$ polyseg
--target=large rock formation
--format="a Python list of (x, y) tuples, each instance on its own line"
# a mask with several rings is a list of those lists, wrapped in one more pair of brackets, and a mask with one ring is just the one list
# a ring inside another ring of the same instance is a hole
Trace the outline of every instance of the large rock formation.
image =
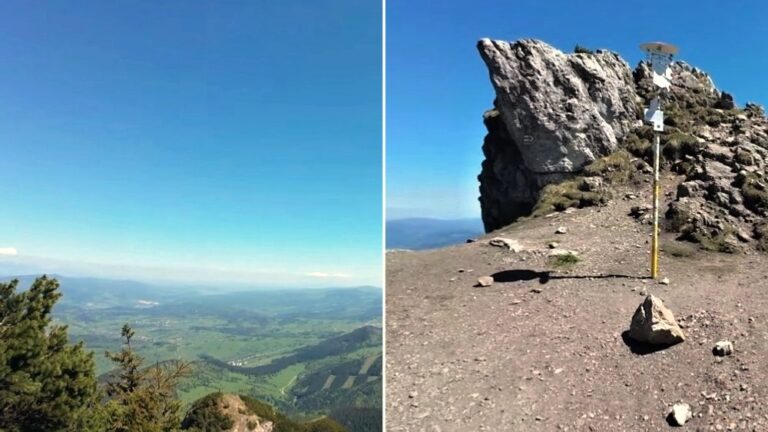
[(539, 191), (547, 184), (563, 180), (580, 171), (587, 164), (615, 150), (620, 141), (639, 121), (638, 102), (631, 71), (627, 63), (614, 53), (602, 51), (595, 54), (565, 54), (541, 41), (525, 39), (512, 43), (483, 39), (478, 44), (479, 51), (489, 69), (496, 96), (493, 109), (485, 113), (485, 122), (489, 132), (483, 148), (486, 157), (480, 177), (483, 220), (487, 231), (498, 228), (529, 212), (537, 200)]
[[(588, 164), (609, 154), (608, 159), (623, 151), (633, 156), (648, 170), (642, 161), (651, 162), (653, 131), (641, 121), (641, 110), (659, 90), (651, 82), (651, 69), (642, 61), (633, 72), (617, 54), (599, 50), (594, 53), (565, 54), (540, 41), (523, 40), (512, 43), (484, 39), (477, 43), (481, 56), (488, 67), (496, 95), (493, 108), (485, 113), (484, 120), (488, 130), (483, 149), (486, 158), (479, 176), (483, 220), (487, 232), (502, 227), (527, 214), (540, 199), (544, 186), (580, 176), (583, 169), (593, 177), (594, 172)], [(707, 249), (731, 252), (739, 251), (744, 244), (753, 243), (759, 249), (768, 250), (768, 180), (768, 121), (761, 107), (749, 103), (742, 109), (736, 106), (731, 95), (716, 88), (707, 74), (681, 61), (672, 64), (672, 86), (664, 97), (665, 131), (660, 135), (663, 150), (662, 167), (682, 176), (675, 199), (666, 210), (667, 229), (680, 233), (682, 238), (700, 243)], [(573, 195), (573, 190), (563, 187), (559, 189)]]

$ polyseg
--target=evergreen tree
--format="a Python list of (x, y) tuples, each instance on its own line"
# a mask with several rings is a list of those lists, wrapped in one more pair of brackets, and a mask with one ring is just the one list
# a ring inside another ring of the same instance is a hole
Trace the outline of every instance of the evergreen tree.
[(75, 345), (68, 344), (67, 326), (51, 325), (51, 310), (61, 295), (58, 291), (59, 283), (44, 276), (36, 279), (28, 291), (16, 293), (18, 281), (14, 280), (9, 283), (0, 283), (0, 430), (9, 432), (44, 431), (79, 431), (100, 430), (97, 399), (98, 395), (92, 354), (86, 351), (81, 342)]
[(116, 378), (107, 384), (107, 395), (112, 399), (107, 403), (106, 410), (109, 425), (107, 431), (112, 432), (170, 432), (180, 430), (181, 420), (181, 403), (175, 396), (175, 388), (179, 379), (187, 375), (190, 370), (190, 364), (182, 361), (169, 361), (147, 368), (143, 368), (144, 359), (135, 352), (131, 344), (134, 332), (126, 323), (121, 331), (124, 342), (123, 350), (116, 353), (107, 352), (106, 356), (118, 365), (118, 372)]

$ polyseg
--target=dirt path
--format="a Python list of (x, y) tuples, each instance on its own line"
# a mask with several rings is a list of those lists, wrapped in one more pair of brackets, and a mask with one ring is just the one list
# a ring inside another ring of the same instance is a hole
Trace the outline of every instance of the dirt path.
[[(691, 256), (675, 257), (663, 253), (660, 274), (670, 278), (670, 286), (647, 280), (649, 227), (627, 216), (631, 206), (648, 202), (646, 192), (638, 200), (616, 200), (605, 208), (592, 208), (521, 223), (473, 243), (433, 251), (388, 253), (387, 260), (387, 427), (389, 431), (583, 431), (655, 431), (670, 428), (664, 418), (668, 409), (679, 400), (690, 404), (695, 417), (684, 428), (688, 430), (768, 430), (768, 390), (766, 350), (768, 342), (768, 260), (760, 254), (734, 256), (696, 251)], [(623, 335), (645, 291), (661, 297), (684, 327), (689, 340), (666, 350), (644, 354), (634, 352)], [(562, 248), (577, 250), (583, 259), (568, 271), (554, 271), (546, 256), (548, 242), (557, 241)], [(520, 240), (529, 250), (518, 254), (487, 245), (487, 239), (498, 235)], [(736, 351), (732, 357), (715, 358), (710, 350), (720, 338), (734, 341)], [(487, 288), (474, 287), (479, 276), (494, 275), (498, 282)], [(558, 226), (567, 226), (568, 234), (555, 235)], [(675, 240), (665, 236), (662, 243), (670, 249)]]
[(287, 388), (297, 379), (299, 375), (297, 374), (284, 386), (280, 389), (280, 391), (282, 395), (285, 395), (285, 389)]

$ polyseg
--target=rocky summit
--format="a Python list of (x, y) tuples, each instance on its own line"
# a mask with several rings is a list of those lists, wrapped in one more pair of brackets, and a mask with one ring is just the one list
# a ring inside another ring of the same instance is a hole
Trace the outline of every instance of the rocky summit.
[[(648, 65), (642, 61), (633, 69), (617, 54), (604, 50), (567, 54), (541, 41), (528, 39), (511, 42), (482, 39), (477, 46), (496, 93), (493, 108), (483, 115), (488, 132), (482, 145), (485, 158), (479, 178), (482, 216), (486, 231), (493, 231), (513, 222), (522, 216), (541, 215), (568, 208), (604, 204), (613, 197), (612, 189), (621, 184), (646, 181), (640, 174), (648, 174), (652, 156), (653, 130), (642, 122), (643, 109), (657, 93)], [(672, 67), (672, 86), (664, 97), (665, 130), (661, 135), (663, 172), (670, 178), (662, 186), (674, 194), (664, 210), (666, 229), (707, 249), (737, 253), (749, 244), (764, 250), (768, 244), (768, 187), (765, 178), (768, 155), (768, 122), (761, 107), (748, 102), (742, 109), (735, 104), (731, 95), (717, 89), (708, 74), (683, 62), (673, 62)]]
[[(512, 43), (483, 40), (478, 45), (497, 95), (494, 108), (486, 113), (485, 159), (480, 177), (483, 218), (488, 232), (468, 243), (424, 251), (388, 251), (386, 311), (387, 429), (393, 431), (657, 431), (680, 425), (689, 430), (768, 431), (768, 361), (765, 355), (765, 339), (768, 334), (768, 254), (760, 253), (768, 233), (764, 226), (768, 184), (765, 180), (766, 118), (757, 104), (738, 105), (728, 93), (718, 90), (705, 72), (679, 61), (672, 65), (672, 89), (665, 98), (666, 130), (662, 135), (661, 207), (664, 215), (658, 281), (649, 279), (652, 130), (641, 122), (642, 109), (655, 92), (645, 63), (632, 69), (617, 55), (603, 50), (565, 54), (540, 41), (524, 40)], [(479, 277), (493, 282), (481, 287)]]

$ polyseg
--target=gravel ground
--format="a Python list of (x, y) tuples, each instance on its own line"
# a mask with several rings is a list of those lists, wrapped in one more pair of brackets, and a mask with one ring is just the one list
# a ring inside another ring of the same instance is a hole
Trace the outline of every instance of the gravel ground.
[[(652, 431), (669, 429), (665, 415), (675, 402), (689, 403), (694, 414), (684, 430), (741, 430), (768, 431), (768, 393), (766, 348), (768, 344), (768, 261), (762, 254), (730, 255), (700, 251), (665, 235), (662, 241), (661, 278), (668, 277), (669, 286), (648, 279), (650, 227), (629, 216), (630, 207), (650, 202), (647, 192), (636, 190), (636, 200), (615, 199), (605, 207), (580, 209), (515, 224), (469, 243), (431, 251), (413, 252), (401, 251), (387, 253), (386, 414), (387, 431)], [(635, 345), (625, 335), (633, 313), (647, 292), (657, 295), (672, 310), (686, 333), (686, 342), (653, 353)], [(560, 248), (577, 251), (582, 261), (565, 268), (555, 266), (547, 255), (549, 242), (558, 242)], [(516, 253), (487, 244), (495, 235), (519, 240), (526, 250)], [(734, 342), (735, 352), (729, 357), (715, 357), (711, 351), (716, 341), (726, 339)], [(479, 276), (493, 275), (496, 281), (491, 287), (475, 287)], [(567, 227), (567, 234), (554, 234), (560, 226)], [(676, 179), (667, 178), (667, 191)]]

